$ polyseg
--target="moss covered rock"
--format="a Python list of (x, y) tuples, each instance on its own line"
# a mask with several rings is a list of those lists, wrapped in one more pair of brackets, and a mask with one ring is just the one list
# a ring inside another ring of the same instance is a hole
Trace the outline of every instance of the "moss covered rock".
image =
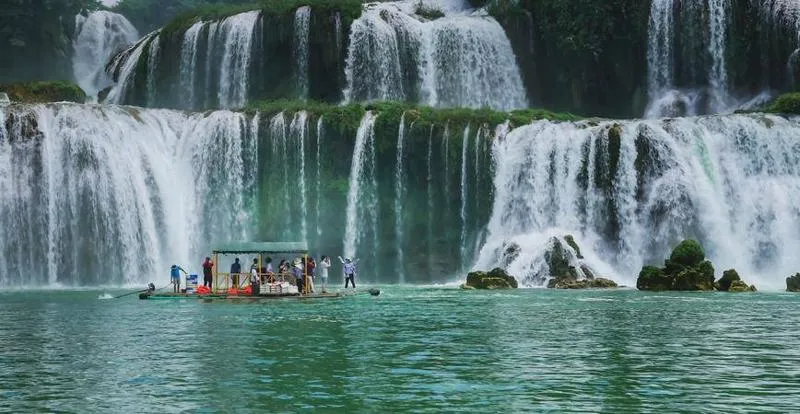
[(0, 85), (0, 92), (6, 92), (12, 102), (33, 103), (61, 102), (64, 101), (82, 103), (85, 101), (86, 95), (84, 91), (74, 83), (65, 81), (41, 81), (37, 82), (15, 83), (12, 84)]
[(578, 259), (582, 259), (584, 258), (581, 253), (580, 248), (578, 245), (575, 241), (573, 236), (568, 234), (569, 235), (564, 236), (564, 239), (569, 246), (572, 247), (575, 252)]
[(800, 292), (800, 273), (797, 273), (794, 275), (786, 278), (786, 283), (787, 287), (786, 290), (789, 292)]
[(745, 282), (741, 280), (734, 280), (730, 285), (728, 291), (731, 292), (753, 292), (757, 291), (755, 285), (749, 285)]
[(547, 286), (556, 289), (587, 289), (610, 288), (614, 288), (619, 287), (617, 283), (609, 279), (603, 278), (595, 278), (593, 279), (575, 280), (563, 281), (556, 283), (552, 286)]
[(736, 291), (740, 292), (745, 291), (756, 291), (755, 286), (750, 286), (741, 279), (738, 273), (735, 269), (730, 269), (723, 272), (723, 276), (719, 279), (715, 285), (716, 289), (720, 291)]
[(671, 290), (673, 285), (673, 278), (666, 275), (662, 269), (652, 266), (644, 266), (640, 272), (637, 279), (637, 289), (641, 290), (656, 291), (660, 291)]
[(767, 111), (776, 113), (791, 114), (800, 114), (800, 93), (796, 92), (792, 93), (787, 93), (779, 96), (772, 104), (768, 106)]
[(471, 288), (478, 289), (487, 289), (491, 290), (496, 289), (511, 289), (519, 287), (516, 280), (513, 276), (508, 275), (506, 271), (500, 268), (496, 268), (488, 272), (479, 271), (471, 272), (467, 275), (467, 280), (464, 286), (467, 289)]
[(687, 267), (696, 266), (705, 260), (705, 253), (700, 243), (695, 240), (684, 240), (677, 246), (673, 250), (669, 259), (670, 263), (677, 264)]
[(666, 290), (695, 291), (699, 290), (703, 291), (714, 290), (715, 286), (714, 279), (714, 268), (710, 261), (705, 260), (705, 254), (701, 245), (696, 240), (685, 240), (673, 249), (669, 259), (665, 260), (665, 268), (646, 266), (641, 271), (637, 280), (637, 289), (642, 290), (648, 290), (661, 291)]

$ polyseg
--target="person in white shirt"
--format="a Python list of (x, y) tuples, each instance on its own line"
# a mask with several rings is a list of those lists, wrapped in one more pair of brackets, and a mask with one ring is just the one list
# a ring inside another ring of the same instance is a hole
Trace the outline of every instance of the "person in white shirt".
[(322, 256), (320, 263), (321, 270), (320, 275), (322, 282), (322, 292), (327, 294), (328, 276), (328, 272), (331, 265), (330, 256)]

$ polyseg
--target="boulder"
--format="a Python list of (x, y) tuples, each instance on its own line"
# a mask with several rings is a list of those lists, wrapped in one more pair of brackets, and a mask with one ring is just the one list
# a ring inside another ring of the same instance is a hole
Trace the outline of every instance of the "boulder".
[(675, 281), (673, 286), (673, 290), (684, 291), (709, 291), (714, 290), (714, 270), (710, 261), (703, 261), (698, 265), (693, 267), (689, 267), (679, 273), (675, 277)]
[(800, 273), (797, 273), (794, 275), (786, 278), (786, 282), (787, 286), (786, 290), (789, 292), (800, 292)]
[(651, 266), (645, 266), (640, 273), (637, 282), (637, 289), (642, 290), (652, 290), (657, 291), (666, 290), (695, 291), (699, 290), (704, 291), (714, 290), (714, 268), (710, 261), (705, 260), (705, 254), (701, 245), (696, 240), (685, 240), (673, 249), (669, 258), (665, 262), (664, 269)]
[(723, 272), (723, 276), (716, 282), (715, 286), (717, 290), (722, 291), (727, 291), (730, 289), (731, 285), (734, 281), (742, 281), (735, 269), (730, 269)]
[(663, 270), (654, 266), (644, 266), (640, 272), (637, 279), (637, 289), (651, 291), (659, 291), (672, 290), (673, 284), (673, 279), (665, 274)]
[(740, 280), (734, 280), (730, 285), (727, 291), (730, 292), (753, 292), (757, 291), (755, 285), (749, 285), (745, 282)]
[[(552, 284), (548, 284), (548, 288), (563, 289), (587, 289), (610, 288), (614, 288), (618, 287), (617, 283), (609, 279), (603, 278), (598, 278), (594, 279), (574, 280), (561, 281)], [(551, 280), (552, 283), (555, 280)]]
[(518, 286), (516, 279), (512, 276), (508, 275), (506, 271), (500, 268), (496, 268), (488, 272), (477, 271), (471, 272), (467, 276), (467, 281), (463, 288), (486, 289), (508, 289), (517, 288)]

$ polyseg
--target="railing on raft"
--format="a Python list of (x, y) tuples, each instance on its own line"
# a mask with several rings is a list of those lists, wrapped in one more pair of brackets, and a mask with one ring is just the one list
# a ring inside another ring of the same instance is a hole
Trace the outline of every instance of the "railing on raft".
[[(251, 285), (250, 277), (250, 273), (235, 273), (217, 272), (212, 284), (212, 293), (227, 293), (233, 288), (240, 290), (247, 288)], [(292, 285), (296, 285), (296, 279), (289, 273), (259, 273), (261, 289), (261, 293), (267, 293), (264, 289), (268, 284), (278, 282), (287, 282)], [(303, 294), (308, 293), (308, 275), (304, 275), (305, 281)], [(234, 284), (234, 276), (238, 276), (238, 284)]]

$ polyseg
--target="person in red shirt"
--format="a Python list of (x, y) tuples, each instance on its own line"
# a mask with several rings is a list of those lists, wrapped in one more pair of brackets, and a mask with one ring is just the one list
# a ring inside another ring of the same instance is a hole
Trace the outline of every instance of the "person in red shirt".
[(204, 280), (203, 282), (203, 286), (212, 287), (213, 279), (213, 275), (212, 270), (214, 265), (213, 261), (211, 261), (210, 257), (206, 257), (204, 262), (202, 263)]

